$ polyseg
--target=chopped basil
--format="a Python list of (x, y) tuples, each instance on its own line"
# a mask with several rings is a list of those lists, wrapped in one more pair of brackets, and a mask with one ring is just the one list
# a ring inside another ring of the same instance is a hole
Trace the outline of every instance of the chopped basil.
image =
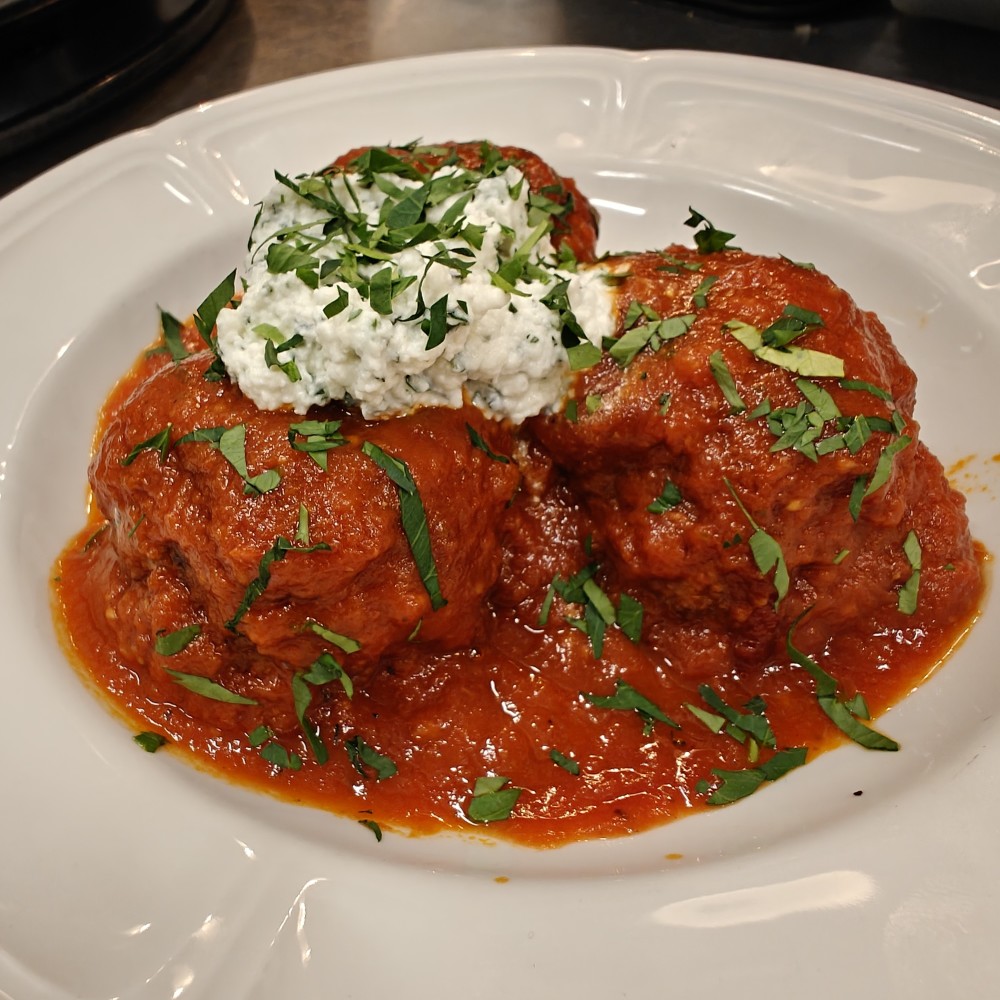
[(913, 615), (917, 608), (922, 559), (922, 549), (916, 533), (911, 530), (906, 537), (903, 543), (903, 549), (911, 569), (911, 574), (901, 588), (898, 594), (898, 609), (902, 614)]
[[(815, 693), (820, 707), (839, 729), (855, 742), (869, 749), (895, 751), (899, 749), (898, 743), (860, 722), (849, 706), (853, 703), (838, 700), (836, 696), (839, 682), (793, 644), (793, 632), (804, 615), (800, 615), (792, 624), (786, 636), (786, 648), (791, 661), (806, 670), (816, 682)], [(867, 717), (867, 706), (864, 713)]]
[(328, 467), (327, 451), (347, 444), (347, 440), (340, 432), (342, 421), (338, 420), (326, 421), (308, 420), (295, 423), (289, 425), (288, 437), (289, 443), (293, 449), (307, 453), (319, 467), (326, 471)]
[(376, 821), (369, 819), (359, 819), (358, 823), (371, 831), (374, 835), (377, 842), (381, 842), (383, 835), (380, 825)]
[(328, 761), (329, 755), (328, 750), (320, 735), (318, 727), (307, 719), (306, 713), (311, 704), (312, 698), (312, 693), (303, 673), (297, 671), (293, 676), (291, 682), (294, 709), (301, 729), (317, 763), (323, 765)]
[(249, 476), (245, 451), (246, 429), (245, 424), (238, 424), (225, 430), (219, 439), (217, 448), (244, 481), (244, 493), (248, 495), (261, 495), (274, 489), (280, 484), (280, 473), (274, 468), (253, 477)]
[(358, 651), (361, 647), (361, 643), (354, 639), (331, 630), (316, 621), (308, 621), (307, 627), (322, 638), (336, 646), (343, 651), (347, 653), (352, 653)]
[(555, 748), (552, 748), (549, 753), (549, 757), (554, 763), (574, 776), (580, 775), (580, 767), (578, 762), (568, 757)]
[(163, 340), (173, 362), (177, 363), (189, 356), (189, 352), (184, 345), (181, 335), (183, 324), (174, 316), (161, 308), (159, 310)]
[(659, 515), (679, 505), (684, 500), (678, 487), (668, 478), (665, 482), (663, 487), (659, 496), (648, 505), (646, 509), (648, 512)]
[(765, 782), (778, 780), (790, 771), (805, 763), (808, 751), (806, 747), (798, 747), (776, 752), (768, 761), (756, 767), (740, 770), (712, 769), (712, 773), (722, 782), (705, 801), (710, 805), (726, 805), (752, 794)]
[(248, 705), (257, 705), (256, 701), (231, 691), (214, 681), (203, 676), (185, 673), (166, 667), (166, 672), (181, 686), (194, 693), (212, 700), (231, 704)]
[(760, 332), (763, 345), (773, 348), (783, 348), (802, 335), (823, 325), (822, 318), (816, 313), (788, 303), (784, 308), (779, 319)]
[(257, 577), (247, 585), (242, 599), (233, 615), (224, 625), (228, 629), (235, 632), (236, 626), (252, 605), (262, 594), (269, 584), (271, 575), (271, 567), (275, 562), (283, 560), (288, 553), (310, 553), (320, 551), (329, 551), (329, 545), (323, 542), (307, 546), (298, 546), (283, 536), (278, 536), (268, 551), (260, 559)]
[(388, 757), (377, 752), (360, 736), (355, 736), (344, 741), (345, 750), (352, 765), (361, 776), (367, 780), (370, 776), (368, 768), (372, 769), (377, 781), (386, 780), (394, 776), (397, 772), (396, 764)]
[(447, 603), (440, 590), (437, 571), (433, 558), (425, 510), (415, 482), (407, 464), (402, 460), (391, 455), (369, 441), (362, 444), (362, 451), (386, 473), (396, 486), (399, 499), (402, 525), (422, 581), (430, 599), (432, 609), (438, 610)]
[(171, 445), (170, 436), (172, 425), (168, 425), (147, 439), (135, 445), (121, 462), (122, 466), (128, 466), (144, 451), (150, 450), (159, 453), (159, 464), (164, 464)]
[(133, 741), (145, 751), (149, 753), (154, 753), (168, 742), (167, 737), (160, 733), (148, 731), (143, 731), (133, 736)]
[(570, 370), (575, 372), (592, 367), (601, 361), (602, 356), (601, 349), (587, 340), (567, 348), (567, 356)]
[(476, 823), (485, 823), (508, 820), (523, 789), (509, 785), (510, 778), (497, 775), (477, 778), (474, 787), (472, 797), (466, 810), (467, 818)]
[(699, 694), (708, 706), (720, 715), (728, 725), (725, 727), (728, 734), (742, 744), (748, 736), (760, 745), (773, 749), (776, 745), (775, 736), (764, 713), (766, 707), (761, 699), (756, 699), (744, 706), (752, 710), (747, 713), (741, 712), (726, 703), (710, 685), (702, 684), (699, 688)]
[(892, 402), (892, 396), (888, 391), (869, 382), (857, 379), (845, 379), (840, 380), (839, 384), (843, 389), (852, 390), (864, 391), (886, 402)]
[(883, 449), (869, 478), (862, 476), (856, 478), (852, 487), (848, 506), (852, 519), (857, 521), (860, 515), (863, 500), (886, 484), (891, 476), (894, 457), (911, 444), (912, 440), (909, 436), (904, 435), (889, 442)]
[(289, 750), (277, 742), (268, 742), (259, 749), (260, 756), (269, 763), (282, 769), (297, 771), (301, 769), (303, 763), (301, 757), (296, 753)]
[(706, 275), (692, 294), (692, 305), (696, 308), (705, 308), (707, 305), (707, 293), (718, 280), (718, 275)]
[(199, 306), (194, 316), (194, 322), (203, 340), (213, 351), (217, 351), (217, 346), (212, 335), (219, 313), (232, 302), (235, 290), (235, 279), (236, 271), (234, 270), (221, 281), (209, 294)]
[(639, 352), (648, 346), (654, 353), (666, 342), (678, 338), (688, 331), (696, 318), (693, 313), (663, 318), (647, 304), (633, 300), (623, 320), (623, 333), (616, 339), (612, 338), (606, 344), (609, 354), (621, 368), (625, 368)]
[(790, 581), (787, 565), (781, 547), (775, 539), (762, 529), (742, 502), (729, 480), (725, 479), (725, 484), (743, 515), (754, 530), (748, 541), (755, 563), (761, 575), (766, 577), (774, 570), (773, 582), (777, 595), (774, 605), (776, 609), (788, 591)]
[(733, 414), (740, 413), (746, 410), (746, 404), (740, 395), (734, 379), (721, 351), (715, 350), (709, 357), (709, 367), (711, 372), (730, 407)]
[(716, 229), (706, 217), (689, 206), (690, 217), (684, 222), (686, 226), (693, 228), (702, 227), (694, 233), (694, 239), (699, 252), (706, 254), (731, 249), (739, 249), (729, 245), (731, 240), (735, 238), (735, 234)]
[(185, 649), (191, 642), (201, 634), (201, 624), (192, 624), (168, 633), (157, 634), (154, 644), (155, 653), (165, 656), (173, 656)]
[(320, 686), (335, 680), (339, 682), (348, 698), (353, 698), (354, 689), (352, 680), (333, 656), (328, 652), (323, 652), (310, 666), (307, 672), (302, 675), (305, 681), (316, 686)]
[(619, 604), (616, 615), (616, 622), (619, 628), (634, 644), (640, 642), (644, 611), (643, 605), (637, 600), (624, 592), (619, 596)]
[(582, 696), (595, 707), (627, 711), (635, 711), (643, 722), (643, 736), (651, 735), (655, 722), (660, 722), (670, 727), (680, 729), (680, 726), (653, 703), (629, 684), (619, 679), (615, 681), (615, 693), (609, 696), (580, 692)]
[(466, 423), (466, 428), (471, 442), (474, 447), (484, 452), (487, 456), (495, 461), (508, 465), (511, 459), (507, 456), (499, 454), (493, 451), (479, 433), (470, 424)]
[(275, 735), (268, 725), (261, 724), (254, 728), (247, 736), (248, 741), (251, 747), (258, 748)]
[(602, 655), (604, 638), (607, 627), (616, 624), (631, 641), (637, 642), (641, 633), (643, 610), (641, 603), (624, 593), (620, 597), (617, 611), (611, 600), (594, 580), (598, 567), (596, 563), (590, 563), (567, 581), (557, 575), (550, 585), (539, 613), (539, 625), (543, 627), (547, 623), (554, 597), (557, 592), (567, 603), (583, 605), (584, 613), (582, 618), (565, 618), (568, 623), (579, 629), (587, 635), (595, 658), (599, 659)]
[(730, 334), (761, 360), (806, 377), (843, 377), (844, 371), (843, 360), (835, 356), (789, 344), (781, 347), (773, 347), (765, 344), (760, 330), (749, 324), (733, 319), (722, 325)]

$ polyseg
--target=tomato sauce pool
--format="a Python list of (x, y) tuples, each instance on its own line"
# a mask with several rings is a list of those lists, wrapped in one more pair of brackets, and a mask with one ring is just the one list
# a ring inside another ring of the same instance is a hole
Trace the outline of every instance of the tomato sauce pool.
[[(270, 666), (276, 692), (265, 709), (215, 702), (180, 686), (172, 675), (144, 664), (138, 647), (154, 638), (119, 620), (114, 599), (123, 591), (118, 552), (106, 542), (111, 528), (95, 508), (89, 525), (66, 547), (54, 574), (55, 612), (72, 662), (135, 732), (163, 734), (167, 752), (181, 752), (214, 774), (266, 793), (393, 830), (416, 834), (484, 828), (469, 816), (478, 778), (506, 778), (502, 789), (518, 790), (513, 807), (486, 825), (490, 834), (541, 848), (581, 839), (629, 834), (710, 807), (719, 799), (720, 771), (751, 772), (781, 753), (805, 747), (808, 760), (846, 738), (820, 708), (816, 680), (782, 649), (752, 665), (725, 656), (726, 638), (708, 628), (697, 644), (634, 643), (617, 628), (608, 630), (599, 659), (588, 636), (559, 613), (540, 626), (541, 602), (495, 601), (467, 649), (435, 653), (416, 640), (393, 653), (349, 696), (339, 684), (327, 684), (309, 711), (318, 736), (329, 749), (329, 759), (319, 764), (296, 719), (287, 690), (288, 667)], [(899, 615), (891, 590), (877, 615), (852, 619), (849, 606), (821, 647), (812, 639), (807, 653), (838, 681), (838, 699), (863, 694), (873, 717), (917, 687), (953, 649), (973, 622), (982, 592), (982, 551), (974, 547), (972, 560), (948, 570), (945, 584), (926, 588), (913, 615)], [(917, 516), (924, 550), (933, 550), (932, 531), (956, 532), (953, 522), (931, 515), (942, 494), (937, 467), (924, 464), (909, 493), (926, 512)], [(585, 530), (578, 505), (550, 503), (545, 516), (545, 550), (533, 553), (541, 564)], [(143, 358), (108, 399), (99, 438), (139, 386), (165, 362), (156, 356)], [(776, 739), (770, 748), (724, 720), (717, 699), (743, 719), (762, 710)], [(532, 518), (508, 519), (504, 544), (524, 558), (541, 542)], [(264, 721), (274, 743), (302, 761), (297, 770), (265, 758), (252, 732)], [(703, 661), (705, 648), (716, 649), (722, 669), (714, 676), (692, 668), (686, 658)], [(161, 631), (182, 626), (186, 612), (166, 610)], [(558, 481), (540, 487), (544, 499), (560, 492)], [(613, 701), (624, 692), (642, 696), (647, 702)], [(940, 546), (956, 548), (950, 536)]]

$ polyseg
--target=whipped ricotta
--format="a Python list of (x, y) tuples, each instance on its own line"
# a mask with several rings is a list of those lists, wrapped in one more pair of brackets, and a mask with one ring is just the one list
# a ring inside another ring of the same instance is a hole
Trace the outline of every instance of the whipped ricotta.
[(229, 376), (262, 409), (290, 408), (299, 414), (335, 399), (358, 405), (366, 418), (397, 414), (422, 406), (460, 407), (466, 399), (491, 416), (517, 422), (559, 406), (570, 384), (571, 367), (562, 332), (568, 312), (576, 320), (577, 336), (596, 346), (613, 333), (612, 289), (601, 267), (576, 267), (558, 260), (550, 240), (551, 216), (530, 201), (527, 183), (518, 167), (500, 162), (491, 172), (449, 164), (424, 177), (396, 169), (340, 172), (280, 180), (261, 203), (242, 271), (244, 290), (239, 306), (218, 316), (218, 350)]

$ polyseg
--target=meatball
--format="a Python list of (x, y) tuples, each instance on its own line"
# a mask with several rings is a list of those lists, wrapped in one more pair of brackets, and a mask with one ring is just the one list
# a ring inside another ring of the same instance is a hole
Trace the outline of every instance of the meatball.
[[(357, 682), (377, 668), (381, 658), (415, 639), (436, 653), (472, 644), (484, 616), (483, 597), (496, 579), (501, 558), (496, 525), (520, 478), (514, 464), (498, 460), (510, 447), (509, 432), (472, 409), (425, 409), (396, 419), (368, 423), (351, 411), (332, 407), (312, 412), (309, 424), (287, 411), (261, 411), (227, 381), (209, 382), (202, 376), (212, 357), (204, 352), (152, 373), (111, 415), (89, 471), (94, 498), (110, 527), (100, 541), (115, 562), (111, 613), (122, 623), (123, 643), (140, 661), (208, 676), (242, 694), (286, 683), (291, 671), (307, 669), (338, 635), (361, 645), (350, 657), (350, 672)], [(376, 454), (406, 465), (425, 513), (426, 529), (436, 586), (427, 584), (427, 565), (418, 563), (415, 544), (404, 531), (400, 488), (374, 458)], [(154, 638), (193, 624), (200, 626), (198, 640), (170, 659), (153, 653)], [(222, 428), (236, 429), (236, 442), (218, 439)], [(455, 503), (456, 497), (474, 497), (474, 503)]]
[[(593, 532), (590, 544), (608, 590), (627, 592), (645, 604), (648, 640), (704, 675), (780, 655), (788, 629), (809, 609), (802, 628), (820, 636), (846, 618), (862, 619), (894, 593), (912, 570), (901, 546), (909, 530), (920, 527), (933, 510), (960, 523), (965, 502), (947, 486), (940, 467), (918, 440), (919, 427), (912, 417), (916, 380), (875, 315), (860, 310), (847, 294), (817, 270), (733, 250), (708, 254), (673, 246), (665, 251), (609, 259), (601, 265), (617, 276), (618, 340), (598, 364), (581, 374), (567, 411), (531, 420), (529, 430), (562, 472), (557, 485), (585, 510)], [(942, 572), (978, 573), (967, 533), (955, 530), (952, 546), (924, 556), (924, 580)], [(765, 330), (778, 347), (760, 349)]]
[[(596, 211), (571, 178), (563, 178), (545, 161), (536, 154), (520, 147), (496, 145), (485, 141), (473, 142), (447, 142), (430, 146), (388, 147), (384, 151), (413, 166), (422, 173), (431, 173), (448, 162), (455, 162), (468, 169), (484, 169), (487, 165), (507, 163), (516, 167), (523, 173), (533, 194), (551, 205), (553, 216), (552, 242), (557, 249), (566, 248), (581, 262), (595, 261), (599, 219)], [(360, 158), (371, 151), (371, 147), (360, 147), (349, 151), (337, 158), (324, 172), (356, 169)]]

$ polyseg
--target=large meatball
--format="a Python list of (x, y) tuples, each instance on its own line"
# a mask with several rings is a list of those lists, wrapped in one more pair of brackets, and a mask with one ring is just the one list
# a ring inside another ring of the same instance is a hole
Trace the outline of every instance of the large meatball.
[[(450, 142), (402, 147), (379, 147), (380, 151), (398, 158), (426, 175), (451, 161), (469, 169), (498, 168), (504, 164), (513, 165), (522, 172), (534, 196), (553, 211), (552, 243), (557, 249), (565, 247), (581, 262), (595, 261), (599, 219), (596, 211), (571, 178), (562, 177), (544, 160), (535, 153), (520, 147), (494, 144), (485, 141), (473, 142)], [(325, 171), (356, 170), (362, 157), (371, 152), (372, 147), (359, 147), (346, 152), (335, 160)]]
[[(939, 465), (918, 441), (918, 426), (912, 418), (916, 380), (875, 315), (861, 311), (846, 293), (815, 269), (732, 250), (708, 254), (673, 246), (666, 251), (609, 259), (602, 264), (618, 276), (618, 346), (581, 375), (567, 413), (533, 419), (529, 428), (561, 473), (535, 504), (549, 522), (572, 523), (575, 506), (583, 509), (592, 530), (588, 543), (607, 590), (637, 596), (645, 605), (649, 639), (699, 674), (779, 656), (790, 624), (810, 608), (801, 628), (821, 638), (847, 619), (864, 620), (878, 602), (891, 601), (912, 570), (902, 545), (911, 528), (925, 539), (921, 587), (932, 589), (944, 573), (978, 578), (975, 557), (963, 523), (964, 500), (947, 486)], [(770, 329), (779, 346), (761, 351), (752, 338)], [(953, 521), (953, 531), (931, 531), (931, 515)], [(651, 329), (659, 332), (632, 354)], [(784, 347), (779, 341), (802, 328)]]
[[(356, 681), (377, 667), (381, 657), (415, 640), (436, 652), (470, 645), (485, 615), (483, 596), (495, 582), (501, 557), (495, 524), (518, 484), (516, 466), (494, 458), (511, 449), (508, 432), (473, 409), (428, 409), (400, 418), (368, 423), (352, 412), (332, 407), (311, 412), (309, 420), (328, 423), (329, 451), (311, 453), (297, 449), (324, 438), (291, 412), (260, 410), (227, 381), (209, 382), (202, 377), (211, 357), (204, 353), (164, 367), (141, 383), (110, 417), (89, 473), (95, 500), (111, 527), (99, 540), (114, 561), (109, 606), (129, 655), (155, 670), (170, 668), (211, 677), (232, 690), (258, 698), (261, 688), (285, 685), (292, 671), (306, 669), (325, 649), (341, 655), (323, 635), (324, 630), (361, 643), (349, 660)], [(437, 608), (402, 524), (401, 489), (363, 448), (366, 443), (407, 466), (426, 514), (426, 537), (444, 604)], [(153, 653), (154, 638), (193, 624), (202, 628), (196, 641), (170, 657)], [(246, 464), (244, 470), (211, 439), (212, 428), (243, 428)], [(270, 469), (281, 477), (273, 489), (261, 478)], [(162, 434), (169, 445), (160, 445), (135, 448)], [(325, 470), (312, 456), (323, 456)]]

